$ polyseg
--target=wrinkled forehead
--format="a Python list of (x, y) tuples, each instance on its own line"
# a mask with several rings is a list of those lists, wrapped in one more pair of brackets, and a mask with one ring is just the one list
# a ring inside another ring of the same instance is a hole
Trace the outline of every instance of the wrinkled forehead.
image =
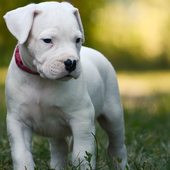
[(48, 3), (50, 4), (39, 4), (38, 9), (39, 13), (36, 14), (34, 20), (32, 28), (37, 33), (46, 30), (44, 29), (49, 29), (56, 28), (64, 31), (66, 29), (74, 29), (78, 30), (79, 28), (76, 18), (71, 9), (63, 5), (54, 3), (54, 4)]

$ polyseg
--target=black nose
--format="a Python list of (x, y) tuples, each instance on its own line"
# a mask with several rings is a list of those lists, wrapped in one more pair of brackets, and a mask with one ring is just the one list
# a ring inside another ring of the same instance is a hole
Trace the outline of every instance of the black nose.
[(76, 60), (73, 60), (73, 61), (69, 59), (68, 58), (65, 62), (64, 60), (65, 67), (66, 65), (65, 69), (70, 73), (76, 69)]

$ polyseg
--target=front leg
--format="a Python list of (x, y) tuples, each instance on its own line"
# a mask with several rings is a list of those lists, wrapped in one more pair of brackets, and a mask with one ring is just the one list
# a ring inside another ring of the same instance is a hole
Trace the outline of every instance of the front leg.
[[(71, 125), (73, 136), (73, 147), (72, 158), (72, 162), (74, 165), (75, 166), (79, 166), (80, 164), (81, 170), (91, 169), (90, 168), (91, 165), (92, 169), (95, 169), (95, 146), (94, 141), (95, 143), (94, 137), (91, 133), (95, 134), (95, 130), (94, 123), (92, 120), (73, 119), (75, 120), (72, 120), (70, 125)], [(88, 161), (85, 159), (86, 153), (87, 152), (92, 154), (90, 165), (89, 165)]]
[(31, 152), (31, 141), (32, 133), (30, 129), (22, 122), (17, 119), (13, 114), (8, 113), (7, 118), (7, 129), (10, 143), (11, 147), (11, 151), (13, 163), (14, 170), (23, 170), (27, 169), (30, 170), (34, 170), (35, 165), (33, 159)]

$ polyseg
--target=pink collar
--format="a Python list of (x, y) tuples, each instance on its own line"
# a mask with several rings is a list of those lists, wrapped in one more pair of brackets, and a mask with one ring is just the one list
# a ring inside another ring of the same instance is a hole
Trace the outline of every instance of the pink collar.
[(40, 75), (39, 74), (38, 72), (34, 72), (30, 70), (30, 69), (25, 66), (24, 66), (19, 53), (19, 47), (17, 46), (15, 50), (15, 60), (18, 67), (22, 70), (28, 73), (36, 75)]

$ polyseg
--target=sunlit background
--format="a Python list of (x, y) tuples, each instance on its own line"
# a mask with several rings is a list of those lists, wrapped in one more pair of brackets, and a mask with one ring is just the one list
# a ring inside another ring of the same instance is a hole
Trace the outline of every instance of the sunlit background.
[[(149, 170), (153, 169), (162, 170), (170, 170), (170, 139), (169, 135), (170, 127), (170, 62), (170, 0), (66, 0), (79, 9), (83, 23), (86, 41), (83, 45), (94, 48), (103, 53), (113, 65), (117, 73), (121, 97), (124, 110), (126, 134), (126, 141), (129, 164), (132, 170), (137, 170), (142, 169)], [(5, 120), (6, 114), (6, 108), (4, 91), (5, 87), (5, 80), (8, 66), (10, 62), (17, 41), (9, 32), (6, 27), (3, 17), (7, 11), (35, 2), (35, 3), (44, 2), (39, 0), (0, 0), (0, 169), (5, 170), (12, 170), (12, 164), (9, 143), (7, 137)], [(45, 141), (40, 138), (35, 137), (33, 146), (34, 150), (33, 155), (39, 167), (43, 166), (42, 161), (49, 161), (50, 155), (48, 150), (49, 146), (47, 141)], [(105, 160), (106, 153), (104, 149), (107, 142), (107, 137), (98, 127), (96, 128), (97, 134), (98, 144), (100, 159)], [(101, 169), (108, 170), (107, 168), (99, 168)], [(104, 162), (98, 161), (99, 164)]]
[[(155, 91), (155, 85), (158, 92), (160, 90), (165, 92), (169, 91), (170, 83), (168, 80), (169, 75), (168, 71), (170, 67), (170, 0), (67, 0), (79, 9), (84, 27), (86, 41), (84, 45), (94, 48), (102, 52), (109, 60), (113, 65), (118, 74), (121, 94), (129, 94), (129, 93), (137, 95), (146, 94), (150, 94), (150, 91)], [(37, 0), (18, 0), (14, 2), (13, 0), (0, 0), (0, 68), (3, 68), (1, 72), (5, 73), (4, 69), (8, 67), (13, 51), (17, 41), (9, 32), (2, 17), (7, 11), (26, 5), (33, 2), (38, 3), (43, 1)], [(143, 75), (142, 72), (147, 72), (153, 80), (146, 78), (142, 79)], [(135, 77), (128, 73), (130, 72), (139, 72)], [(166, 87), (160, 86), (160, 82), (166, 83)], [(159, 80), (154, 71), (159, 71)], [(137, 82), (134, 79), (139, 79), (144, 83)], [(137, 86), (133, 92), (133, 85)], [(1, 81), (4, 82), (3, 76)], [(132, 90), (128, 91), (130, 87)], [(160, 81), (160, 77), (162, 77), (161, 81)], [(133, 79), (133, 81), (129, 80)]]

